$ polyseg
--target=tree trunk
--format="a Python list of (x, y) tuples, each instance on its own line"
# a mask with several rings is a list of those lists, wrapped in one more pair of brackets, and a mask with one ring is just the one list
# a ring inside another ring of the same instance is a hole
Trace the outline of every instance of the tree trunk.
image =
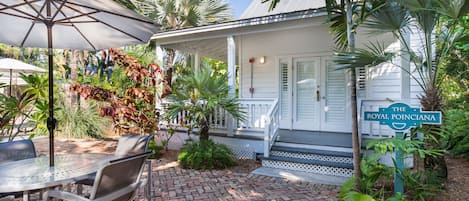
[[(352, 108), (351, 106), (352, 118), (352, 143), (353, 151), (354, 171), (354, 175), (356, 178), (361, 178), (361, 173), (360, 164), (361, 160), (360, 155), (360, 149), (358, 129), (357, 106), (356, 82), (356, 73), (355, 69), (351, 69), (351, 102)], [(353, 26), (352, 15), (353, 15), (352, 8), (352, 4), (351, 0), (346, 0), (347, 32), (348, 48), (350, 52), (355, 52), (355, 35), (352, 30)], [(357, 179), (356, 186), (358, 188), (360, 188), (360, 184), (359, 179)]]
[[(441, 111), (442, 106), (442, 102), (441, 91), (438, 87), (431, 84), (426, 86), (424, 95), (420, 99), (422, 110), (427, 111)], [(436, 172), (438, 177), (447, 178), (447, 169), (446, 164), (444, 159), (444, 155), (440, 156), (434, 157), (424, 157), (424, 167), (427, 171)], [(424, 125), (423, 128), (426, 135), (431, 135), (437, 141), (431, 140), (425, 140), (424, 145), (426, 150), (437, 149), (441, 149), (440, 144), (441, 146), (441, 137), (438, 133), (440, 132), (440, 126), (434, 125)]]
[(167, 48), (166, 47), (167, 56), (166, 63), (165, 68), (166, 66), (166, 72), (164, 76), (164, 79), (168, 84), (170, 87), (171, 85), (173, 70), (173, 66), (175, 55), (175, 50)]
[[(78, 80), (78, 66), (79, 56), (79, 52), (78, 50), (74, 50), (72, 55), (71, 64), (70, 62), (71, 78), (70, 76), (72, 83), (76, 83)], [(77, 97), (75, 93), (71, 93), (71, 106), (73, 107), (76, 105), (77, 101)]]
[(208, 123), (209, 122), (205, 123), (201, 126), (199, 134), (199, 140), (202, 141), (208, 141), (209, 139), (209, 127)]

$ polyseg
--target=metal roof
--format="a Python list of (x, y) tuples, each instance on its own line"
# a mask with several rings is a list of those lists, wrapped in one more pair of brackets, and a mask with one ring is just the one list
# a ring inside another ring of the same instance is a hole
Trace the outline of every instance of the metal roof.
[(264, 3), (260, 0), (253, 0), (248, 7), (240, 17), (240, 19), (245, 19), (258, 17), (279, 14), (284, 13), (288, 13), (297, 11), (322, 8), (325, 7), (325, 0), (283, 0), (278, 3), (275, 9), (269, 12), (268, 10), (271, 3)]

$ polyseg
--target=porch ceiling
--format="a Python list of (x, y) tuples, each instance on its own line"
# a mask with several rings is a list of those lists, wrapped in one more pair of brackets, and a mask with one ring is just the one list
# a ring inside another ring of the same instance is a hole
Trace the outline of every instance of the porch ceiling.
[(189, 41), (170, 44), (162, 45), (160, 46), (164, 47), (174, 49), (187, 53), (193, 54), (197, 53), (201, 56), (219, 60), (223, 61), (227, 61), (227, 38), (213, 38), (211, 39), (205, 39), (201, 40)]

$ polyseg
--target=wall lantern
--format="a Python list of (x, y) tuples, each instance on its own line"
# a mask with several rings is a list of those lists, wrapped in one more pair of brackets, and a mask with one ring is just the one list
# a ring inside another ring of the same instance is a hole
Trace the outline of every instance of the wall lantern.
[(260, 64), (264, 64), (265, 62), (265, 56), (260, 56), (259, 58), (259, 62)]

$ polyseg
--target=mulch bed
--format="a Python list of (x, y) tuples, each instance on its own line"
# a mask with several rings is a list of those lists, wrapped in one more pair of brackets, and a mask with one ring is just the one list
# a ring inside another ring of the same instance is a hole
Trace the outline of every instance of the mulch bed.
[(432, 200), (439, 201), (469, 201), (469, 160), (464, 158), (446, 157), (446, 161), (448, 170), (448, 178), (444, 185), (445, 191), (439, 195)]

